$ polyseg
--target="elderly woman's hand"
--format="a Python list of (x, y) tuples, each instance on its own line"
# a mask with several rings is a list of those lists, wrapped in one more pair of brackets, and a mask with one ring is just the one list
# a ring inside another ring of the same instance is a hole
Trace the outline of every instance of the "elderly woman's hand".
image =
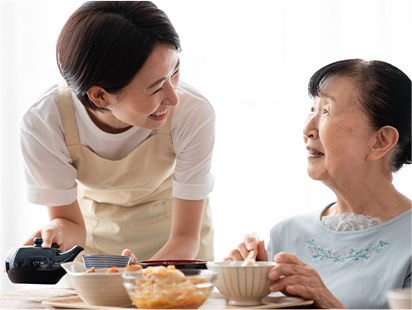
[(242, 261), (246, 259), (249, 254), (249, 252), (257, 248), (258, 252), (256, 259), (258, 261), (268, 261), (268, 255), (263, 240), (259, 241), (256, 236), (252, 234), (249, 234), (244, 237), (244, 242), (239, 244), (238, 247), (230, 252), (228, 257), (223, 260), (228, 261)]
[(274, 259), (277, 264), (269, 273), (269, 278), (274, 281), (270, 288), (272, 292), (280, 291), (286, 295), (290, 295), (299, 296), (306, 299), (314, 300), (314, 306), (320, 308), (345, 308), (341, 302), (332, 295), (323, 282), (316, 270), (299, 260), (295, 255), (282, 252), (276, 255)]

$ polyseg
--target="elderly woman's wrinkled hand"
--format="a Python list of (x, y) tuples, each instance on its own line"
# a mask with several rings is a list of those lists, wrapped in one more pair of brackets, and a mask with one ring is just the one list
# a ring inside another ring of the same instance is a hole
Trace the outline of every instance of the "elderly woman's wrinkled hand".
[(314, 306), (320, 308), (345, 308), (341, 302), (332, 295), (323, 282), (316, 270), (299, 260), (295, 255), (282, 252), (276, 255), (274, 259), (277, 264), (269, 273), (269, 278), (274, 281), (270, 288), (273, 293), (279, 291), (286, 295), (292, 295), (301, 297), (310, 300), (314, 300)]
[(268, 255), (263, 240), (258, 241), (258, 239), (254, 234), (249, 234), (244, 237), (244, 242), (239, 244), (237, 248), (232, 250), (229, 254), (230, 255), (223, 260), (228, 261), (244, 261), (248, 256), (250, 251), (258, 249), (258, 253), (256, 259), (258, 261), (268, 261)]

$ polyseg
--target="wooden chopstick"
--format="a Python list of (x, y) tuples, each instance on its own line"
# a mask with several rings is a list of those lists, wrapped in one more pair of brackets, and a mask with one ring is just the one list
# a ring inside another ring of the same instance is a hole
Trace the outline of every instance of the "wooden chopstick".
[[(256, 245), (256, 247), (255, 249), (250, 251), (247, 257), (244, 261), (241, 266), (247, 266), (254, 265), (258, 253), (258, 249)], [(257, 244), (259, 243), (259, 238), (257, 233), (255, 232), (251, 234), (255, 236), (257, 240)]]

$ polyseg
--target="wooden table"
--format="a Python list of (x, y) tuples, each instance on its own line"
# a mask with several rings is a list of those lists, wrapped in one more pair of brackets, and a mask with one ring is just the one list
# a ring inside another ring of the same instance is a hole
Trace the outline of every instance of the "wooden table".
[[(72, 289), (50, 287), (50, 288), (17, 291), (1, 293), (0, 296), (0, 309), (55, 309), (54, 307), (41, 302), (52, 300), (80, 300), (76, 292)], [(238, 309), (242, 307), (233, 307), (228, 305), (226, 298), (217, 292), (213, 292), (209, 299), (200, 307), (204, 309)], [(278, 299), (281, 297), (270, 297), (270, 296), (263, 300), (268, 303), (252, 308), (257, 309), (269, 309), (284, 308), (285, 303), (285, 299)], [(290, 308), (292, 307), (301, 309), (310, 306), (311, 301), (297, 301), (298, 306), (293, 306), (294, 298), (290, 298), (287, 302), (287, 307)], [(137, 309), (133, 306), (129, 308), (111, 308), (114, 309)], [(84, 308), (89, 308), (91, 307), (84, 304)], [(74, 303), (75, 308), (79, 308), (77, 304)], [(243, 307), (246, 309), (251, 309), (251, 307)], [(97, 309), (100, 307), (92, 307)]]
[(0, 298), (0, 309), (54, 309), (53, 307), (42, 304), (42, 301), (55, 298), (77, 296), (77, 293), (72, 289), (56, 288), (53, 287), (49, 288), (38, 289), (28, 290), (24, 290), (1, 293)]

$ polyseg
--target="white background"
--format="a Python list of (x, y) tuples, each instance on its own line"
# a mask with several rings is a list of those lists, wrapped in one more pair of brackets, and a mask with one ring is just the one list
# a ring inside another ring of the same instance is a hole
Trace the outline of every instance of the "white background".
[[(202, 1), (160, 0), (154, 2), (167, 13), (180, 36), (183, 50), (181, 54), (181, 79), (196, 87), (210, 100), (217, 114), (217, 132), (213, 165), (216, 181), (211, 200), (215, 229), (215, 259), (220, 260), (243, 239), (244, 234), (256, 231), (267, 243), (270, 226), (286, 217), (322, 208), (335, 199), (333, 193), (321, 183), (313, 181), (306, 174), (306, 152), (302, 137), (302, 127), (311, 104), (307, 91), (308, 80), (317, 69), (334, 61), (349, 58), (377, 59), (390, 62), (412, 77), (412, 1), (382, 0), (284, 0), (266, 0), (248, 1), (236, 0)], [(45, 207), (27, 204), (24, 194), (24, 179), (16, 123), (25, 106), (43, 90), (60, 79), (55, 60), (55, 42), (62, 27), (71, 14), (83, 1), (0, 1), (0, 140), (0, 183), (0, 260), (3, 264), (8, 249), (22, 244), (26, 237), (49, 220)], [(395, 186), (412, 199), (412, 167), (408, 166), (395, 175)], [(5, 273), (1, 272), (1, 292), (35, 287), (11, 284)]]

